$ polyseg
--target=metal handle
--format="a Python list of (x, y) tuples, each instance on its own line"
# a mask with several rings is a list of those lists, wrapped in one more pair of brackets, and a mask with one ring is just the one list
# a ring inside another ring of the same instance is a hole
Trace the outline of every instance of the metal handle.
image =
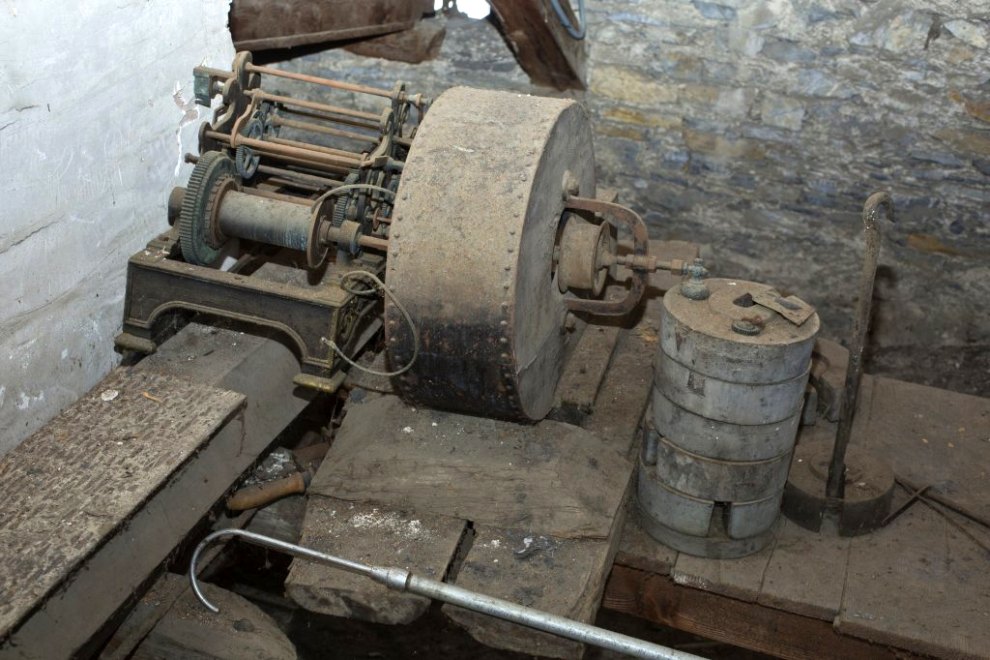
[(208, 601), (202, 592), (197, 578), (199, 557), (205, 548), (214, 541), (226, 537), (237, 536), (250, 543), (367, 577), (394, 590), (416, 594), (570, 639), (637, 657), (658, 660), (703, 660), (701, 656), (679, 651), (507, 601), (485, 595), (439, 581), (418, 576), (400, 568), (371, 566), (337, 557), (270, 537), (239, 529), (226, 529), (212, 533), (203, 539), (194, 551), (190, 563), (189, 575), (191, 588), (201, 603), (211, 611), (218, 612), (218, 608)]
[(849, 359), (840, 418), (828, 474), (826, 496), (829, 500), (838, 501), (844, 497), (845, 477), (845, 456), (849, 442), (862, 371), (862, 356), (864, 351), (871, 313), (873, 292), (880, 248), (880, 233), (877, 221), (878, 212), (883, 209), (888, 220), (894, 222), (892, 200), (887, 192), (878, 192), (871, 195), (864, 204), (863, 217), (866, 248), (859, 284), (859, 297), (849, 349)]
[[(611, 202), (574, 196), (568, 196), (565, 203), (567, 209), (587, 211), (600, 214), (606, 222), (618, 228), (626, 227), (633, 236), (633, 256), (645, 258), (648, 252), (649, 240), (647, 229), (641, 217), (629, 208)], [(646, 288), (648, 275), (652, 269), (634, 264), (630, 266), (631, 274), (631, 286), (626, 296), (619, 300), (613, 301), (572, 298), (566, 299), (567, 309), (576, 312), (585, 312), (599, 316), (622, 316), (633, 310), (639, 302)]]

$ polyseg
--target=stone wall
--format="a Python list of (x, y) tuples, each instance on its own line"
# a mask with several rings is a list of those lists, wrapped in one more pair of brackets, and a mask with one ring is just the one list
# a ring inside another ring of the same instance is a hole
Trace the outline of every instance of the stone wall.
[(200, 109), (192, 103), (192, 67), (204, 62), (221, 66), (229, 63), (233, 52), (227, 25), (228, 0), (179, 0), (149, 3), (142, 0), (9, 0), (0, 7), (0, 36), (5, 54), (0, 70), (0, 162), (3, 166), (0, 216), (0, 453), (6, 451), (98, 382), (116, 362), (112, 338), (120, 330), (127, 258), (167, 226), (165, 204), (170, 187), (188, 177), (188, 167), (181, 164), (181, 153), (195, 149)]
[[(656, 237), (698, 240), (716, 260), (718, 273), (767, 281), (799, 294), (820, 308), (828, 336), (843, 337), (848, 333), (862, 246), (859, 212), (869, 192), (885, 189), (894, 195), (898, 223), (886, 231), (875, 303), (871, 371), (990, 395), (990, 27), (990, 7), (982, 0), (715, 0), (602, 0), (589, 3), (589, 91), (578, 95), (594, 118), (601, 181), (620, 188), (621, 200), (643, 213)], [(434, 95), (457, 83), (551, 95), (551, 90), (532, 88), (491, 23), (451, 20), (440, 59), (416, 66), (363, 58), (338, 50), (299, 56), (281, 66), (389, 87), (395, 79), (407, 80), (415, 90)]]

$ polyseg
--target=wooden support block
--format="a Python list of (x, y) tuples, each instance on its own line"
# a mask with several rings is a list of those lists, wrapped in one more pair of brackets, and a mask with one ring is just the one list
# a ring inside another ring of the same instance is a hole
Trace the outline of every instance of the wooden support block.
[(583, 40), (573, 39), (563, 27), (551, 6), (549, 0), (490, 0), (493, 12), (505, 37), (509, 42), (521, 66), (530, 77), (534, 84), (548, 86), (561, 90), (586, 88), (585, 75), (586, 51)]
[[(161, 480), (159, 468), (133, 469), (106, 452), (88, 451), (84, 440), (123, 429), (113, 424), (101, 424), (99, 415), (77, 417), (86, 434), (69, 432), (56, 437), (57, 442), (45, 461), (54, 461), (51, 470), (62, 478), (22, 496), (47, 496), (54, 508), (72, 500), (76, 488), (87, 490), (99, 506), (85, 508), (94, 515), (78, 513), (56, 519), (44, 516), (32, 518), (35, 525), (47, 521), (36, 537), (46, 538), (63, 557), (51, 566), (62, 566), (63, 578), (48, 596), (31, 598), (45, 587), (43, 579), (34, 580), (29, 570), (17, 577), (35, 582), (15, 599), (7, 595), (8, 584), (0, 580), (0, 611), (12, 612), (26, 603), (30, 613), (14, 632), (0, 625), (0, 655), (12, 657), (68, 657), (147, 587), (148, 579), (239, 476), (306, 405), (310, 394), (300, 393), (291, 383), (299, 368), (297, 358), (280, 342), (238, 332), (190, 324), (129, 371), (138, 374), (184, 382), (177, 396), (146, 387), (138, 390), (139, 404), (157, 412), (134, 418), (130, 439), (112, 438), (125, 453), (149, 451), (140, 460), (149, 465), (160, 458), (173, 463), (175, 469)], [(205, 443), (196, 437), (195, 428), (211, 418), (198, 412), (214, 398), (208, 392), (237, 392), (233, 396), (247, 399), (247, 405)], [(103, 530), (94, 548), (62, 541), (60, 534), (76, 534), (95, 525)], [(119, 400), (102, 401), (102, 394), (109, 389), (126, 392), (105, 379), (76, 405), (92, 405), (91, 396), (108, 405)], [(136, 506), (116, 523), (111, 509), (127, 510), (128, 501)], [(0, 524), (8, 534), (19, 523), (3, 518)], [(19, 462), (19, 448), (2, 459)], [(16, 562), (26, 571), (26, 561), (44, 560), (42, 555)], [(7, 475), (0, 488), (15, 482)], [(22, 451), (34, 451), (26, 441)], [(159, 414), (173, 416), (163, 422)], [(75, 406), (62, 415), (73, 415)], [(90, 480), (99, 487), (85, 486)], [(113, 486), (123, 479), (124, 487)]]
[(446, 31), (445, 27), (439, 20), (422, 20), (410, 29), (353, 42), (345, 46), (345, 50), (359, 55), (415, 64), (434, 59), (439, 55)]
[[(314, 495), (309, 500), (300, 544), (312, 549), (372, 565), (404, 568), (422, 576), (442, 580), (447, 573), (465, 529), (465, 521), (440, 515), (423, 514)], [(297, 603), (310, 611), (386, 624), (404, 624), (412, 622), (427, 611), (429, 599), (388, 589), (366, 578), (313, 562), (294, 559), (286, 583), (287, 594)]]
[(527, 425), (411, 407), (394, 396), (382, 396), (351, 405), (339, 430), (332, 449), (310, 484), (310, 493), (418, 513), (441, 515), (507, 528), (531, 529), (562, 538), (608, 538), (616, 512), (620, 510), (633, 464), (620, 453), (625, 447), (611, 447), (594, 434), (575, 426), (549, 421)]
[[(591, 540), (561, 539), (540, 534), (536, 531), (509, 530), (483, 525), (475, 526), (476, 537), (456, 577), (456, 585), (488, 595), (588, 623), (594, 621), (611, 566), (618, 533), (622, 521), (620, 516), (613, 540)], [(581, 658), (584, 648), (582, 644), (450, 605), (443, 605), (443, 612), (480, 642), (492, 647), (534, 655), (559, 658)]]
[(137, 512), (149, 497), (242, 410), (246, 398), (236, 392), (190, 383), (171, 376), (121, 367), (55, 419), (0, 459), (0, 547), (4, 548), (6, 560), (0, 563), (0, 640), (9, 635), (91, 555), (96, 552), (110, 534)]
[[(160, 658), (208, 658), (218, 660), (240, 660), (246, 658), (264, 658), (268, 660), (294, 660), (297, 656), (295, 648), (273, 619), (243, 597), (211, 584), (201, 584), (204, 595), (220, 609), (219, 613), (207, 612), (189, 589), (181, 590), (183, 585), (188, 586), (188, 580), (185, 576), (167, 574), (161, 579), (165, 584), (158, 587), (168, 594), (181, 591), (181, 595), (174, 600), (130, 657), (136, 660), (156, 660)], [(146, 607), (156, 607), (154, 601), (146, 601)], [(165, 607), (165, 603), (160, 603), (158, 607)]]

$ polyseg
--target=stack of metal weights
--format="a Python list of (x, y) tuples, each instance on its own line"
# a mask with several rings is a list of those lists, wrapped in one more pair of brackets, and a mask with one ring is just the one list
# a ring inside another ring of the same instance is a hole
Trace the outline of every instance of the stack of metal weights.
[(639, 464), (638, 497), (643, 525), (656, 540), (691, 555), (722, 558), (739, 557), (761, 550), (772, 538), (804, 403), (813, 346), (821, 322), (812, 307), (794, 296), (784, 297), (770, 286), (740, 280), (718, 279), (701, 280), (696, 277), (668, 291), (663, 300), (661, 342), (656, 361), (651, 413)]

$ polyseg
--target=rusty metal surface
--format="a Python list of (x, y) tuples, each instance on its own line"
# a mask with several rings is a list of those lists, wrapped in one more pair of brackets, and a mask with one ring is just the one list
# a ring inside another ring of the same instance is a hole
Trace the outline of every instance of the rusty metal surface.
[[(369, 318), (377, 307), (375, 300), (345, 292), (338, 284), (345, 269), (335, 266), (327, 269), (319, 283), (309, 284), (303, 271), (270, 263), (247, 275), (249, 261), (245, 262), (245, 273), (224, 271), (187, 264), (173, 257), (178, 251), (175, 239), (167, 235), (150, 243), (147, 249), (132, 256), (128, 264), (128, 290), (125, 302), (123, 333), (115, 341), (121, 348), (151, 352), (192, 313), (245, 324), (280, 336), (299, 358), (303, 373), (316, 380), (310, 386), (326, 390), (327, 377), (342, 365), (323, 340), (332, 336), (346, 351), (357, 351), (368, 338)], [(362, 257), (361, 267), (376, 272), (382, 272), (382, 257)]]
[(235, 0), (231, 6), (230, 27), (235, 47), (239, 49), (260, 50), (289, 47), (331, 41), (337, 41), (390, 33), (411, 28), (427, 9), (423, 0)]
[[(595, 185), (591, 131), (585, 111), (574, 101), (453, 87), (438, 98), (420, 126), (401, 179), (391, 226), (386, 281), (419, 325), (421, 350), (411, 370), (397, 379), (398, 388), (411, 400), (438, 407), (512, 419), (541, 419), (550, 409), (563, 355), (566, 300), (553, 278), (552, 254), (570, 180), (582, 197), (594, 197)], [(391, 364), (404, 365), (412, 354), (413, 340), (394, 305), (386, 303), (386, 334)]]

